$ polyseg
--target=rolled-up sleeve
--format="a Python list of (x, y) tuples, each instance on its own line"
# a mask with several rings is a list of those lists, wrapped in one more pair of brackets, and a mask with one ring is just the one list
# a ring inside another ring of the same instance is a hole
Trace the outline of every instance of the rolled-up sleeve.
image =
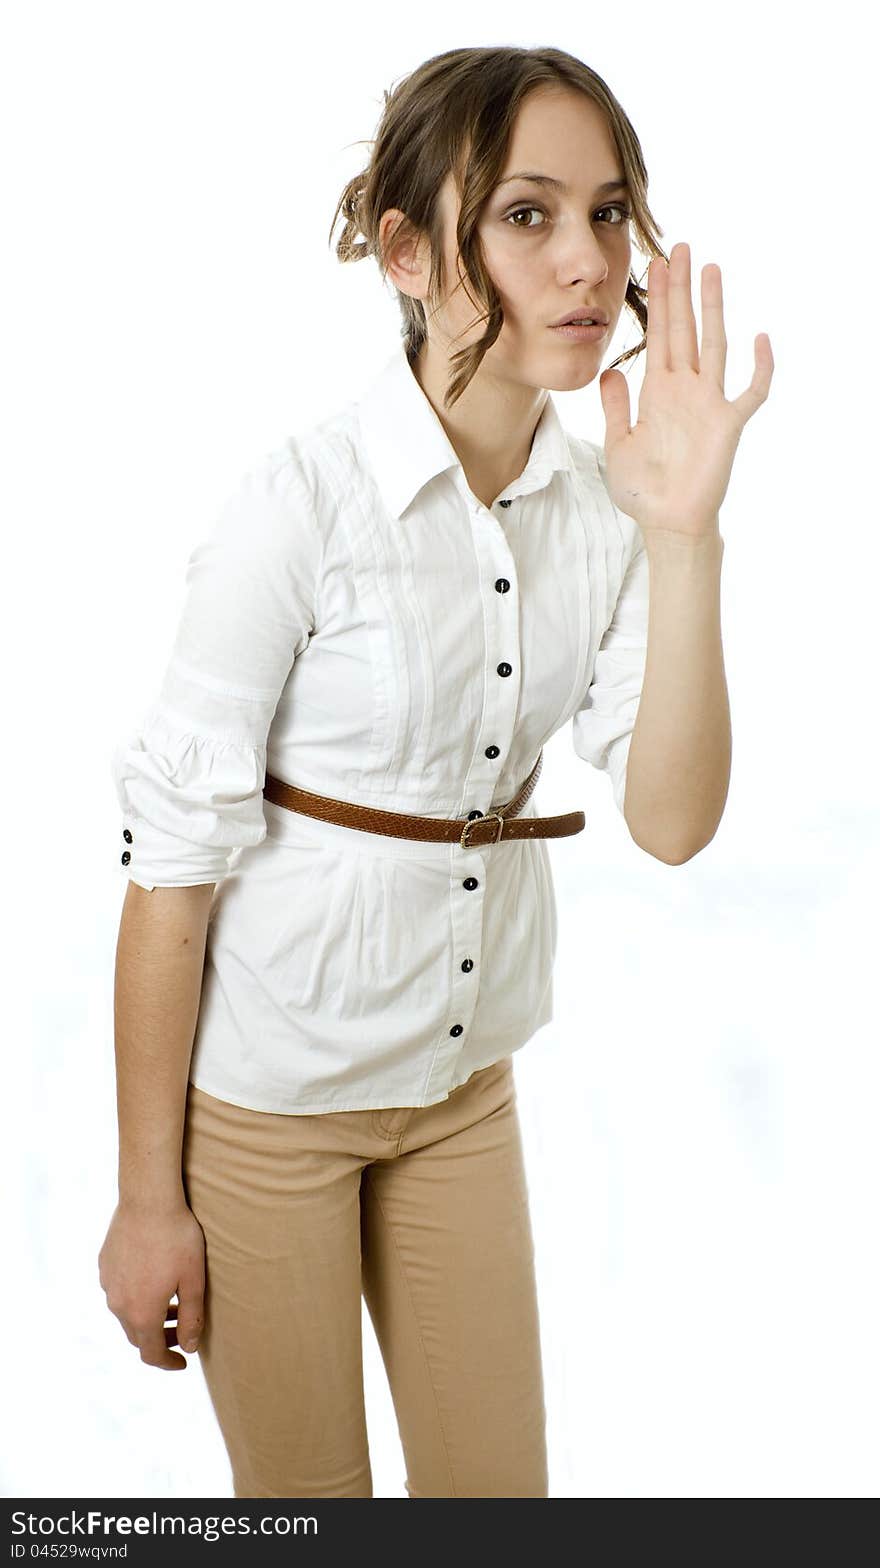
[(227, 874), (233, 850), (261, 843), (267, 834), (263, 803), (268, 734), (280, 696), (296, 658), (314, 630), (321, 543), (311, 492), (296, 453), (287, 448), (252, 467), (225, 502), (208, 536), (193, 551), (186, 567), (186, 593), (173, 647), (158, 696), (139, 726), (114, 747), (110, 769), (122, 815), (119, 863), (125, 877), (149, 891), (158, 886), (188, 886), (221, 880)]
[(616, 808), (623, 814), (628, 756), (642, 689), (647, 653), (649, 590), (648, 562), (642, 533), (632, 521), (633, 544), (612, 618), (598, 648), (590, 683), (583, 702), (572, 717), (572, 736), (575, 753), (593, 766), (610, 774)]

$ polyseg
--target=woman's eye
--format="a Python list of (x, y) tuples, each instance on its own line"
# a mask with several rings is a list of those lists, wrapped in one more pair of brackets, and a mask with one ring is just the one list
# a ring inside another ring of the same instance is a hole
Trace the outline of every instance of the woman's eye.
[[(535, 207), (520, 207), (507, 215), (507, 222), (517, 217), (522, 213), (537, 212), (541, 212), (542, 209)], [(512, 223), (511, 226), (525, 228), (532, 227), (535, 225), (527, 224)]]
[[(612, 204), (599, 209), (599, 213), (608, 212), (615, 212), (620, 215), (619, 222), (610, 225), (614, 227), (623, 225), (632, 217), (632, 209), (624, 204)], [(534, 212), (543, 213), (543, 209), (536, 206), (522, 206), (509, 213), (505, 219), (512, 227), (529, 228), (537, 226), (530, 223), (523, 224), (510, 222), (521, 214)]]

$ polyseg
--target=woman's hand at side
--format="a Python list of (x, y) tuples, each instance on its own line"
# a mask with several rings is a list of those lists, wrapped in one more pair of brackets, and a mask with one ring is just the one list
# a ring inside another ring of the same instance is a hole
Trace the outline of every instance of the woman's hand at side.
[[(205, 1244), (203, 1231), (191, 1209), (183, 1201), (169, 1209), (118, 1203), (99, 1255), (99, 1278), (110, 1311), (118, 1318), (130, 1343), (139, 1348), (142, 1361), (166, 1370), (185, 1369), (187, 1359), (169, 1348), (175, 1345), (195, 1351), (204, 1326)], [(166, 1320), (176, 1318), (176, 1325), (165, 1327)]]

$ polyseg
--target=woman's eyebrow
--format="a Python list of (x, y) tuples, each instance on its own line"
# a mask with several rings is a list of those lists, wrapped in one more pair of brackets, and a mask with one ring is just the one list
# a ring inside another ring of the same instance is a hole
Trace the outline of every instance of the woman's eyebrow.
[[(557, 178), (536, 172), (519, 172), (506, 177), (499, 182), (499, 186), (517, 179), (537, 183), (555, 188), (564, 192), (568, 190), (568, 186)], [(627, 180), (621, 176), (600, 184), (597, 188), (597, 194), (627, 188)]]

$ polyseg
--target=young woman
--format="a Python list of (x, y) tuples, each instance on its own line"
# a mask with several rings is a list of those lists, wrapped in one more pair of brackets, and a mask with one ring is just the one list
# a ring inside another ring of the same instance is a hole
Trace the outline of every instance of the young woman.
[[(557, 49), (458, 49), (429, 60), (387, 97), (368, 169), (343, 192), (340, 259), (376, 256), (403, 309), (403, 342), (360, 398), (257, 462), (189, 561), (187, 599), (157, 704), (114, 755), (127, 883), (115, 970), (120, 1195), (98, 1263), (108, 1305), (147, 1364), (172, 1369), (196, 1346), (230, 1458), (236, 1497), (372, 1497), (361, 1362), (361, 1293), (367, 1301), (395, 1401), (410, 1497), (549, 1496), (534, 1254), (511, 1058), (551, 1016), (556, 915), (546, 838), (579, 832), (584, 814), (539, 817), (534, 789), (544, 744), (569, 719), (577, 754), (607, 773), (634, 841), (670, 866), (692, 857), (714, 836), (727, 796), (731, 741), (719, 622), (722, 505), (741, 428), (768, 393), (773, 364), (767, 335), (757, 337), (754, 381), (736, 403), (726, 401), (720, 269), (702, 269), (702, 349), (698, 353), (687, 245), (659, 250), (637, 134), (606, 84), (582, 62)], [(594, 381), (625, 305), (646, 331), (646, 372), (634, 427), (623, 373), (603, 372), (604, 448), (563, 431), (548, 389), (576, 390)], [(631, 225), (650, 260), (647, 290), (631, 274)]]

